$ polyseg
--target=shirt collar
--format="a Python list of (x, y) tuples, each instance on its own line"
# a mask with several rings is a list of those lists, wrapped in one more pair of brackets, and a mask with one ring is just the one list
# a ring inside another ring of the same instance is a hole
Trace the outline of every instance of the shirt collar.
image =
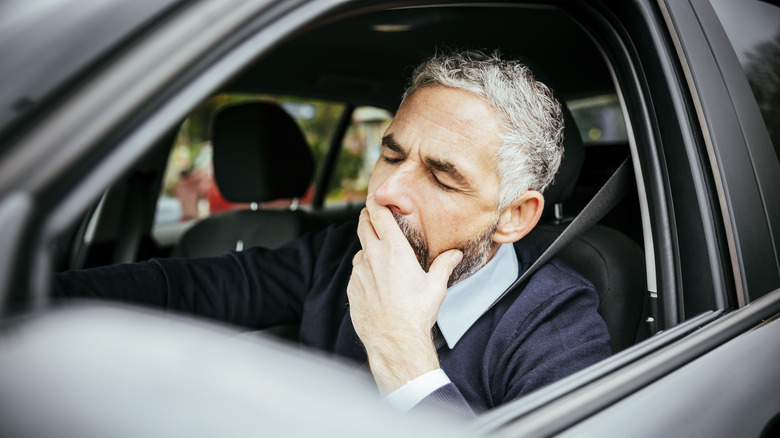
[(488, 263), (475, 273), (467, 278), (448, 288), (446, 296), (440, 308), (437, 321), (440, 330), (450, 349), (452, 349), (469, 328), (475, 323), (496, 299), (516, 280), (519, 273), (517, 256), (512, 244), (502, 244)]

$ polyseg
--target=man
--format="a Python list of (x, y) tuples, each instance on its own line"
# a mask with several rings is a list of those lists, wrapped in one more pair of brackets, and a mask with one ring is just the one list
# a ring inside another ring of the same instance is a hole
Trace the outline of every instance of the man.
[[(418, 67), (396, 115), (382, 141), (382, 151), (369, 183), (369, 194), (355, 233), (354, 223), (332, 227), (316, 235), (307, 235), (273, 251), (260, 248), (203, 259), (167, 259), (60, 275), (57, 280), (58, 295), (105, 296), (180, 310), (257, 328), (286, 323), (300, 323), (300, 343), (368, 364), (382, 395), (400, 409), (436, 407), (468, 415), (500, 405), (609, 356), (609, 335), (597, 312), (598, 298), (590, 283), (556, 260), (545, 265), (525, 284), (490, 306), (539, 255), (539, 251), (518, 242), (538, 223), (545, 202), (541, 193), (551, 182), (562, 158), (562, 119), (560, 107), (547, 87), (534, 80), (527, 68), (494, 55), (468, 52), (435, 56)], [(437, 349), (430, 333), (434, 325), (445, 342)]]

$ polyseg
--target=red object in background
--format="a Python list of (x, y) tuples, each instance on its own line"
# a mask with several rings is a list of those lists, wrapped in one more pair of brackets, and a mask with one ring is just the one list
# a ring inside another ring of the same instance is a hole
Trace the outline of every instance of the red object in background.
[(213, 167), (209, 164), (208, 166), (182, 173), (174, 190), (175, 197), (180, 201), (182, 208), (182, 214), (181, 221), (186, 221), (199, 218), (200, 214), (198, 206), (201, 199), (207, 199), (209, 206), (209, 214), (225, 211), (250, 208), (250, 204), (246, 203), (234, 203), (226, 200), (219, 190), (215, 182), (213, 175)]
[(219, 213), (218, 212), (250, 208), (250, 204), (246, 203), (234, 203), (226, 200), (219, 190), (215, 181), (211, 179), (206, 191), (205, 196), (209, 204), (211, 214)]
[[(220, 191), (213, 177), (213, 167), (209, 165), (203, 168), (181, 173), (179, 182), (174, 190), (174, 194), (182, 204), (182, 221), (199, 218), (198, 203), (201, 198), (208, 201), (210, 214), (234, 210), (247, 209), (251, 208), (251, 203), (237, 203), (226, 200)], [(261, 208), (287, 208), (292, 204), (290, 199), (282, 199), (260, 204)], [(298, 201), (300, 205), (311, 204), (314, 194), (314, 188), (312, 184), (307, 190), (303, 197)]]

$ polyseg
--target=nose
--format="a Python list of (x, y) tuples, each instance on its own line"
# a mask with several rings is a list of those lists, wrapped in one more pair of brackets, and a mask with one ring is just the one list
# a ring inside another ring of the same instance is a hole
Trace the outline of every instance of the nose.
[(404, 215), (409, 215), (413, 210), (413, 180), (414, 164), (410, 162), (406, 162), (394, 169), (377, 187), (374, 193), (375, 198), (378, 204), (388, 207), (392, 212)]

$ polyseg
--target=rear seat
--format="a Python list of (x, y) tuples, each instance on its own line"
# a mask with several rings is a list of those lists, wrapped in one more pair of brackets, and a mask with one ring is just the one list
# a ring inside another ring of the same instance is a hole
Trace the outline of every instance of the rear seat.
[[(310, 149), (298, 125), (284, 110), (274, 104), (266, 102), (252, 102), (229, 107), (217, 114), (213, 123), (214, 175), (221, 194), (229, 201), (240, 203), (263, 203), (286, 199), (302, 198), (312, 181), (315, 167)], [(307, 232), (321, 230), (328, 223), (299, 209), (266, 209), (262, 210), (241, 210), (218, 213), (201, 221), (187, 232), (173, 251), (171, 256), (195, 257), (217, 255), (229, 250), (239, 250), (253, 246), (275, 248), (290, 240)]]

